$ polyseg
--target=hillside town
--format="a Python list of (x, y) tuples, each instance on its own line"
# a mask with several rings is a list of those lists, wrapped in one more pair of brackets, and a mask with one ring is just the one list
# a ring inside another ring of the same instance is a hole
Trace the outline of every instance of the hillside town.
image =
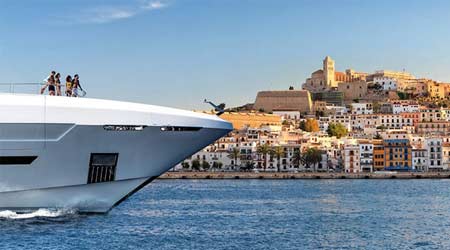
[(358, 72), (347, 68), (344, 73), (336, 71), (334, 60), (327, 56), (323, 61), (323, 67), (315, 71), (303, 83), (300, 90), (293, 86), (286, 90), (258, 92), (254, 103), (227, 110), (221, 117), (233, 123), (234, 131), (177, 165), (174, 170), (195, 171), (241, 171), (270, 172), (328, 172), (357, 173), (386, 171), (405, 172), (438, 172), (450, 170), (450, 84), (423, 78), (418, 78), (405, 71), (378, 70), (372, 73)]

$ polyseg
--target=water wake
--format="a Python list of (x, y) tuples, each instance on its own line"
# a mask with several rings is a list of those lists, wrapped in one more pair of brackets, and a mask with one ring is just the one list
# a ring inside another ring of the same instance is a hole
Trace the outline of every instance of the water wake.
[(20, 213), (9, 210), (6, 210), (0, 211), (0, 219), (22, 219), (41, 218), (52, 218), (75, 214), (76, 210), (62, 209), (58, 209), (53, 210), (49, 209), (38, 209), (38, 210), (26, 213)]

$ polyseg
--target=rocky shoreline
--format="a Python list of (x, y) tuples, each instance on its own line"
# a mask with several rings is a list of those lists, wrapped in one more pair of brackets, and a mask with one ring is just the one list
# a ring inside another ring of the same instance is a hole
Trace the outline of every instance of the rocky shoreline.
[(402, 172), (396, 173), (360, 173), (356, 174), (342, 173), (272, 173), (238, 172), (167, 172), (159, 177), (159, 179), (441, 179), (450, 178), (450, 172), (438, 172), (416, 173), (407, 172), (403, 173)]

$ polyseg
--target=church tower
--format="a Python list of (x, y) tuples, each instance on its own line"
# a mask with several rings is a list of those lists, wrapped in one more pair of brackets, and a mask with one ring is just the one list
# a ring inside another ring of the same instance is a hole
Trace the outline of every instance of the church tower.
[(337, 85), (335, 79), (335, 62), (330, 58), (332, 57), (327, 56), (323, 61), (323, 67), (324, 79), (328, 88), (337, 87)]

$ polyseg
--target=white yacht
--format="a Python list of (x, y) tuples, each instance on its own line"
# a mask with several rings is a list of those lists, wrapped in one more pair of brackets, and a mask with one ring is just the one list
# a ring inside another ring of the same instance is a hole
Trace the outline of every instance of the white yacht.
[(107, 212), (118, 204), (184, 159), (232, 130), (232, 125), (216, 116), (151, 105), (97, 99), (4, 93), (0, 95), (0, 210), (27, 211), (43, 208), (72, 208), (84, 212)]

